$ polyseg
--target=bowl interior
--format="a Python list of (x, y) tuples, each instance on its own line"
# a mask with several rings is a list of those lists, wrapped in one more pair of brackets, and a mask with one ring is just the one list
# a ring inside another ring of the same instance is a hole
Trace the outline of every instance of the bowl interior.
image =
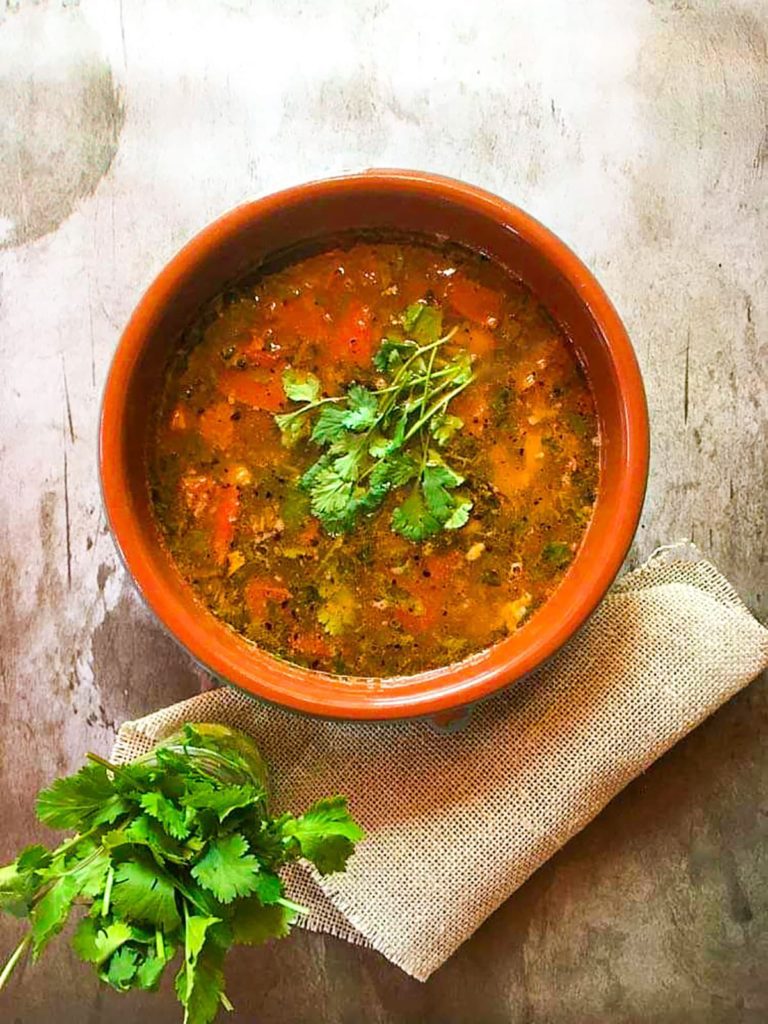
[[(643, 388), (631, 346), (614, 309), (591, 274), (559, 240), (526, 214), (496, 197), (446, 179), (384, 171), (297, 187), (234, 210), (196, 237), (160, 274), (137, 308), (119, 344), (105, 391), (101, 430), (101, 471), (105, 506), (121, 553), (141, 592), (161, 621), (202, 664), (251, 693), (305, 712), (341, 717), (384, 718), (434, 713), (477, 699), (529, 672), (559, 648), (592, 611), (620, 567), (636, 527), (645, 486), (648, 440)], [(594, 515), (578, 553), (556, 593), (518, 632), (488, 651), (459, 664), (413, 676), (379, 680), (335, 677), (287, 665), (249, 645), (206, 610), (181, 578), (163, 547), (151, 510), (146, 482), (145, 451), (152, 407), (167, 361), (180, 333), (207, 300), (281, 250), (335, 234), (353, 231), (406, 231), (455, 241), (486, 253), (526, 283), (562, 327), (576, 349), (594, 392), (601, 434), (601, 481)]]

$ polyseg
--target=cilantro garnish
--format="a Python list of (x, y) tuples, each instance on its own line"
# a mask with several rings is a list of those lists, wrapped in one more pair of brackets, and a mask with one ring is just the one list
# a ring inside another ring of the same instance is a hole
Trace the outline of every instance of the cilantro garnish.
[(422, 541), (444, 529), (458, 529), (467, 522), (473, 502), (459, 489), (465, 480), (444, 461), (441, 451), (464, 425), (460, 418), (447, 412), (448, 405), (475, 379), (468, 353), (449, 346), (454, 332), (442, 333), (442, 313), (421, 301), (408, 307), (401, 318), (401, 330), (383, 339), (373, 361), (382, 378), (375, 390), (353, 382), (342, 397), (321, 397), (321, 383), (313, 374), (289, 369), (283, 375), (283, 388), (288, 399), (303, 403), (299, 409), (274, 416), (287, 447), (307, 438), (324, 450), (299, 480), (299, 487), (308, 494), (310, 511), (332, 536), (353, 530), (363, 515), (377, 510), (392, 491), (408, 487), (408, 492), (392, 512), (391, 529), (412, 541)]
[[(285, 897), (279, 869), (302, 856), (323, 873), (341, 871), (362, 834), (341, 796), (319, 801), (302, 816), (271, 817), (267, 808), (266, 770), (254, 743), (245, 735), (218, 725), (189, 726), (133, 765), (114, 766), (94, 755), (79, 773), (55, 782), (38, 796), (38, 818), (53, 827), (78, 831), (53, 851), (39, 845), (27, 847), (12, 864), (0, 868), (0, 910), (29, 919), (30, 928), (0, 973), (0, 990), (29, 948), (35, 960), (65, 924), (75, 903), (87, 911), (73, 934), (72, 947), (80, 959), (93, 965), (100, 979), (119, 991), (156, 989), (167, 966), (181, 954), (174, 985), (188, 1024), (211, 1024), (221, 1006), (232, 1008), (225, 994), (223, 966), (227, 950), (234, 944), (253, 945), (286, 936), (301, 908)], [(294, 383), (310, 401), (312, 384), (297, 376)]]

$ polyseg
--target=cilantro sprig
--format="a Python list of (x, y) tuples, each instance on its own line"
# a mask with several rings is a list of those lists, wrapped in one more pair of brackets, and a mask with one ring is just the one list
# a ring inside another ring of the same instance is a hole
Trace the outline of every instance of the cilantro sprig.
[(254, 945), (287, 935), (301, 908), (285, 896), (279, 870), (302, 856), (324, 874), (342, 870), (363, 832), (350, 816), (345, 799), (338, 796), (318, 801), (304, 815), (271, 817), (267, 808), (267, 770), (253, 742), (243, 734), (219, 725), (188, 726), (140, 760), (120, 767), (89, 754), (89, 763), (75, 775), (58, 780), (38, 795), (37, 815), (45, 825), (77, 832), (52, 851), (41, 845), (27, 846), (12, 864), (0, 868), (0, 910), (28, 919), (30, 927), (0, 973), (0, 990), (26, 952), (36, 961), (79, 904), (86, 910), (71, 939), (76, 955), (93, 966), (100, 978), (119, 991), (156, 989), (167, 966), (181, 956), (174, 984), (187, 1024), (211, 1024), (221, 1006), (232, 1009), (224, 991), (223, 962), (231, 945)]
[(302, 403), (299, 409), (274, 416), (287, 447), (307, 438), (325, 450), (299, 480), (299, 487), (309, 495), (311, 512), (332, 536), (352, 530), (364, 514), (376, 511), (392, 491), (408, 487), (408, 493), (392, 512), (391, 529), (412, 541), (422, 541), (442, 530), (458, 529), (468, 521), (473, 502), (460, 489), (465, 479), (447, 464), (441, 451), (464, 425), (460, 418), (447, 412), (450, 402), (475, 379), (468, 352), (449, 346), (455, 331), (442, 334), (441, 310), (420, 301), (408, 307), (401, 319), (401, 328), (383, 339), (373, 361), (381, 376), (375, 390), (353, 382), (342, 396), (322, 397), (320, 380), (310, 372), (287, 369), (283, 375), (283, 388), (288, 399)]

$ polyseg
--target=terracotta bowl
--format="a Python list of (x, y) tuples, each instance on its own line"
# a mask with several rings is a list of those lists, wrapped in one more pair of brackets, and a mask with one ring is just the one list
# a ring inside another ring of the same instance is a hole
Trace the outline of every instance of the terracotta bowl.
[[(100, 468), (104, 502), (118, 550), (145, 600), (170, 633), (204, 666), (223, 679), (260, 698), (309, 714), (353, 719), (387, 719), (443, 713), (478, 700), (520, 679), (545, 661), (578, 630), (602, 598), (621, 565), (633, 537), (641, 509), (647, 474), (649, 434), (643, 385), (631, 344), (616, 311), (591, 273), (561, 241), (526, 213), (501, 198), (454, 180), (415, 172), (382, 170), (301, 185), (239, 207), (202, 231), (172, 259), (144, 295), (120, 339), (108, 378), (103, 403), (100, 434)], [(331, 234), (354, 229), (396, 229), (449, 239), (485, 252), (523, 280), (554, 315), (576, 347), (594, 391), (601, 432), (601, 478), (594, 516), (579, 550), (557, 591), (526, 625), (488, 651), (452, 666), (411, 676), (381, 679), (331, 676), (285, 664), (243, 640), (205, 609), (179, 575), (165, 550), (151, 512), (145, 470), (145, 449), (152, 405), (166, 362), (179, 334), (201, 305), (274, 252)]]

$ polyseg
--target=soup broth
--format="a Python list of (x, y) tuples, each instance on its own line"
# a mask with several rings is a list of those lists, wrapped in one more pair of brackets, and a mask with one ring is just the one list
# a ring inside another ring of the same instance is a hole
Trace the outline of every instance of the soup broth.
[(175, 565), (209, 610), (254, 644), (280, 658), (324, 672), (379, 677), (410, 674), (450, 664), (487, 648), (522, 627), (557, 587), (581, 542), (593, 509), (599, 474), (599, 440), (593, 398), (570, 342), (528, 289), (491, 261), (471, 251), (416, 239), (379, 241), (357, 238), (265, 271), (210, 304), (185, 333), (167, 373), (148, 456), (151, 499), (159, 526)]

